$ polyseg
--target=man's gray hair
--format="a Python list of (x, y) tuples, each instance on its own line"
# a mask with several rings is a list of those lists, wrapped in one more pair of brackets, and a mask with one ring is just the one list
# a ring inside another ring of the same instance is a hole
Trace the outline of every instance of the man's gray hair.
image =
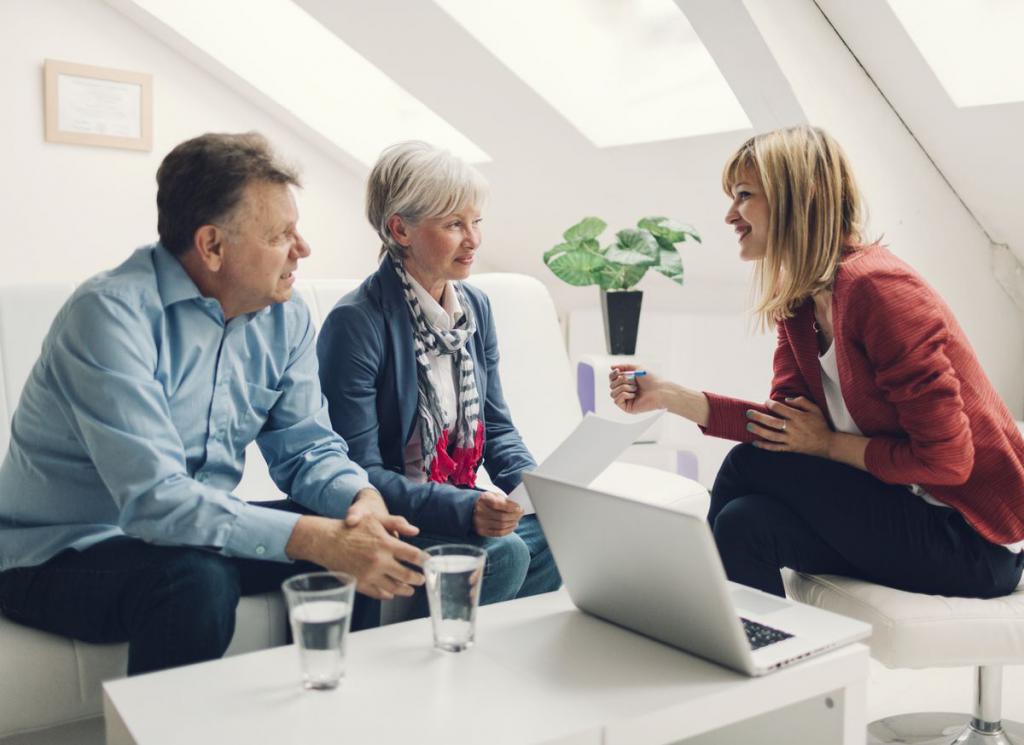
[(387, 223), (391, 216), (398, 214), (408, 225), (415, 225), (425, 218), (434, 218), (446, 216), (466, 206), (481, 207), (488, 193), (488, 183), (477, 170), (449, 152), (421, 141), (407, 141), (390, 146), (381, 153), (369, 176), (366, 194), (366, 216), (382, 240), (380, 256), (386, 252), (399, 259), (404, 258), (405, 249), (393, 239)]

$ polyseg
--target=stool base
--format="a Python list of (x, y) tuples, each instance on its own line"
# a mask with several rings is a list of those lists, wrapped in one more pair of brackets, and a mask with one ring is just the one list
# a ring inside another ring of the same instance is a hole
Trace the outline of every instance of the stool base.
[(1024, 724), (1005, 720), (1001, 721), (1001, 730), (994, 732), (983, 732), (971, 726), (972, 717), (965, 713), (915, 713), (894, 716), (878, 720), (868, 725), (868, 745), (1024, 745)]

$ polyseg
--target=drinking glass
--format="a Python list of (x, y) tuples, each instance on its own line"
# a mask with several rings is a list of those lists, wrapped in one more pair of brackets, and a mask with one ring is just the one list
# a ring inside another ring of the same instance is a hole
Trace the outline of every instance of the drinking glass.
[(446, 544), (426, 548), (427, 557), (423, 567), (428, 601), (433, 628), (434, 646), (444, 651), (461, 652), (472, 646), (475, 640), (475, 624), (487, 552), (477, 546), (458, 544)]
[(324, 571), (297, 575), (285, 581), (282, 586), (289, 608), (289, 615), (294, 642), (298, 651), (304, 687), (308, 689), (323, 690), (336, 688), (345, 672), (345, 644), (350, 625), (356, 580), (345, 573)]

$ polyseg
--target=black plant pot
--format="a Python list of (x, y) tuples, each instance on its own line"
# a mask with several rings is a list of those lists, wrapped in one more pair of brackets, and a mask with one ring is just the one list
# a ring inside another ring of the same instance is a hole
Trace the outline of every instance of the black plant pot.
[(601, 290), (601, 303), (607, 350), (610, 355), (631, 355), (635, 353), (643, 292), (638, 290), (610, 291)]

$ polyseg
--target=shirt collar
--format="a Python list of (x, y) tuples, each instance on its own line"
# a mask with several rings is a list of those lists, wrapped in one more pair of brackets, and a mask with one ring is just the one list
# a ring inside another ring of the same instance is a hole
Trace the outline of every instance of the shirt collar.
[(413, 276), (407, 275), (411, 286), (426, 317), (436, 326), (448, 329), (453, 328), (459, 321), (464, 313), (456, 293), (452, 282), (448, 281), (442, 296), (443, 304), (439, 304), (420, 284)]
[(203, 298), (198, 288), (189, 276), (178, 259), (159, 243), (154, 246), (154, 265), (158, 289), (164, 308), (185, 300)]
[[(154, 250), (154, 265), (159, 294), (164, 308), (186, 300), (196, 300), (220, 311), (220, 304), (214, 299), (204, 297), (179, 260), (160, 243), (156, 243)], [(270, 305), (259, 310), (241, 315), (238, 325), (247, 323), (257, 317), (270, 312)]]

